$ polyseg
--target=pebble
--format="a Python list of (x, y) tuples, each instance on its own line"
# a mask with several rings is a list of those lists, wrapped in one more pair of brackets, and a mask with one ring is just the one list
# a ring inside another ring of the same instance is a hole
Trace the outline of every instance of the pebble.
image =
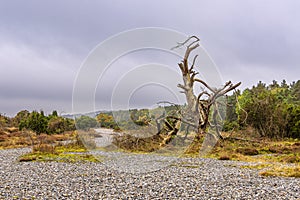
[(105, 156), (107, 159), (99, 163), (73, 163), (51, 162), (18, 162), (17, 160), (20, 155), (30, 151), (29, 147), (20, 149), (0, 150), (0, 199), (120, 199), (273, 199), (300, 199), (300, 178), (264, 177), (258, 174), (259, 170), (234, 167), (232, 166), (245, 165), (248, 163), (233, 161), (221, 161), (212, 159), (196, 158), (176, 158), (169, 156), (142, 154), (129, 154), (118, 152), (90, 152), (97, 156)]

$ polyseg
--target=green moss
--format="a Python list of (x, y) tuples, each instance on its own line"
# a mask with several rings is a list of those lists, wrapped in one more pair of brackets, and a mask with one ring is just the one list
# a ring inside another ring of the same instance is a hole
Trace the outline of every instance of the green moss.
[(42, 151), (41, 152), (39, 148), (36, 148), (33, 152), (22, 155), (19, 159), (20, 162), (37, 161), (41, 162), (46, 161), (67, 162), (72, 162), (70, 163), (77, 162), (99, 162), (99, 160), (92, 155), (85, 153), (87, 152), (86, 148), (80, 145), (74, 144), (69, 144), (67, 145), (60, 145), (56, 146), (51, 150), (53, 151)]
[(261, 175), (266, 176), (276, 176), (293, 177), (300, 178), (300, 167), (298, 164), (297, 166), (283, 167), (273, 167), (260, 173)]
[(70, 152), (87, 152), (86, 148), (78, 145), (67, 145), (65, 146), (57, 146), (55, 147), (55, 151), (59, 153)]
[(22, 162), (35, 161), (42, 162), (47, 161), (66, 162), (72, 163), (79, 162), (99, 162), (99, 160), (92, 155), (88, 154), (81, 154), (63, 153), (53, 154), (49, 153), (33, 152), (35, 153), (30, 153), (23, 155), (20, 158), (19, 156), (19, 161)]
[(257, 164), (255, 165), (248, 165), (240, 166), (240, 168), (255, 169), (260, 169), (258, 170), (262, 169), (267, 168), (273, 165), (269, 164)]

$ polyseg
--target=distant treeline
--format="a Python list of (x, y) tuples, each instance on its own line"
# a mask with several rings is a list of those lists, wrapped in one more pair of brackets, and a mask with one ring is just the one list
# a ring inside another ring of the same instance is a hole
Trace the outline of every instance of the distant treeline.
[[(227, 96), (226, 117), (225, 122), (223, 127), (223, 131), (239, 130), (251, 126), (263, 137), (278, 138), (290, 137), (291, 138), (300, 138), (300, 80), (299, 80), (288, 85), (284, 79), (281, 83), (274, 81), (270, 85), (260, 82), (255, 86), (250, 89), (245, 89), (243, 92), (237, 91), (231, 95)], [(0, 114), (0, 130), (6, 127), (17, 127), (21, 130), (32, 130), (38, 134), (42, 133), (51, 134), (57, 134), (78, 129), (88, 130), (90, 128), (100, 127), (111, 128), (117, 130), (124, 128), (129, 129), (134, 129), (138, 126), (145, 126), (150, 125), (155, 126), (155, 119), (162, 115), (162, 110), (170, 114), (179, 107), (169, 104), (168, 106), (156, 108), (151, 110), (147, 109), (134, 109), (127, 111), (107, 112), (100, 113), (94, 118), (82, 115), (75, 120), (58, 116), (57, 112), (53, 111), (50, 115), (46, 116), (43, 111), (34, 111), (30, 112), (26, 110), (20, 111), (15, 117), (11, 118)], [(183, 124), (182, 129), (186, 128)]]

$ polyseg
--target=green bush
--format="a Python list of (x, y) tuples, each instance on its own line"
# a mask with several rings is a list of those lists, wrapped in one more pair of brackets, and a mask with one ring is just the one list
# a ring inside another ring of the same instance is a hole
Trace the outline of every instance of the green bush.
[(75, 120), (76, 122), (76, 127), (81, 130), (87, 130), (91, 128), (93, 128), (97, 126), (97, 120), (93, 118), (86, 116), (82, 116), (80, 117)]

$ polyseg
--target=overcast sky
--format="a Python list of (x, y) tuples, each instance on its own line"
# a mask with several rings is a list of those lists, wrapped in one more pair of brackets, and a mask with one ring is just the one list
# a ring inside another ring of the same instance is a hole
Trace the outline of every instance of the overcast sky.
[(12, 116), (22, 109), (35, 110), (42, 109), (49, 113), (53, 109), (68, 113), (72, 112), (72, 94), (73, 84), (77, 73), (82, 63), (92, 49), (107, 38), (122, 31), (135, 28), (146, 27), (159, 27), (177, 30), (188, 35), (196, 35), (200, 37), (201, 43), (215, 62), (224, 80), (242, 81), (242, 88), (249, 87), (261, 80), (269, 84), (274, 79), (280, 81), (285, 78), (288, 82), (299, 80), (300, 70), (300, 11), (300, 1), (284, 0), (251, 0), (247, 1), (215, 0), (200, 1), (158, 0), (145, 1), (137, 0), (120, 0), (78, 1), (74, 0), (54, 1), (27, 0), (23, 1), (8, 0), (0, 2), (0, 112)]

